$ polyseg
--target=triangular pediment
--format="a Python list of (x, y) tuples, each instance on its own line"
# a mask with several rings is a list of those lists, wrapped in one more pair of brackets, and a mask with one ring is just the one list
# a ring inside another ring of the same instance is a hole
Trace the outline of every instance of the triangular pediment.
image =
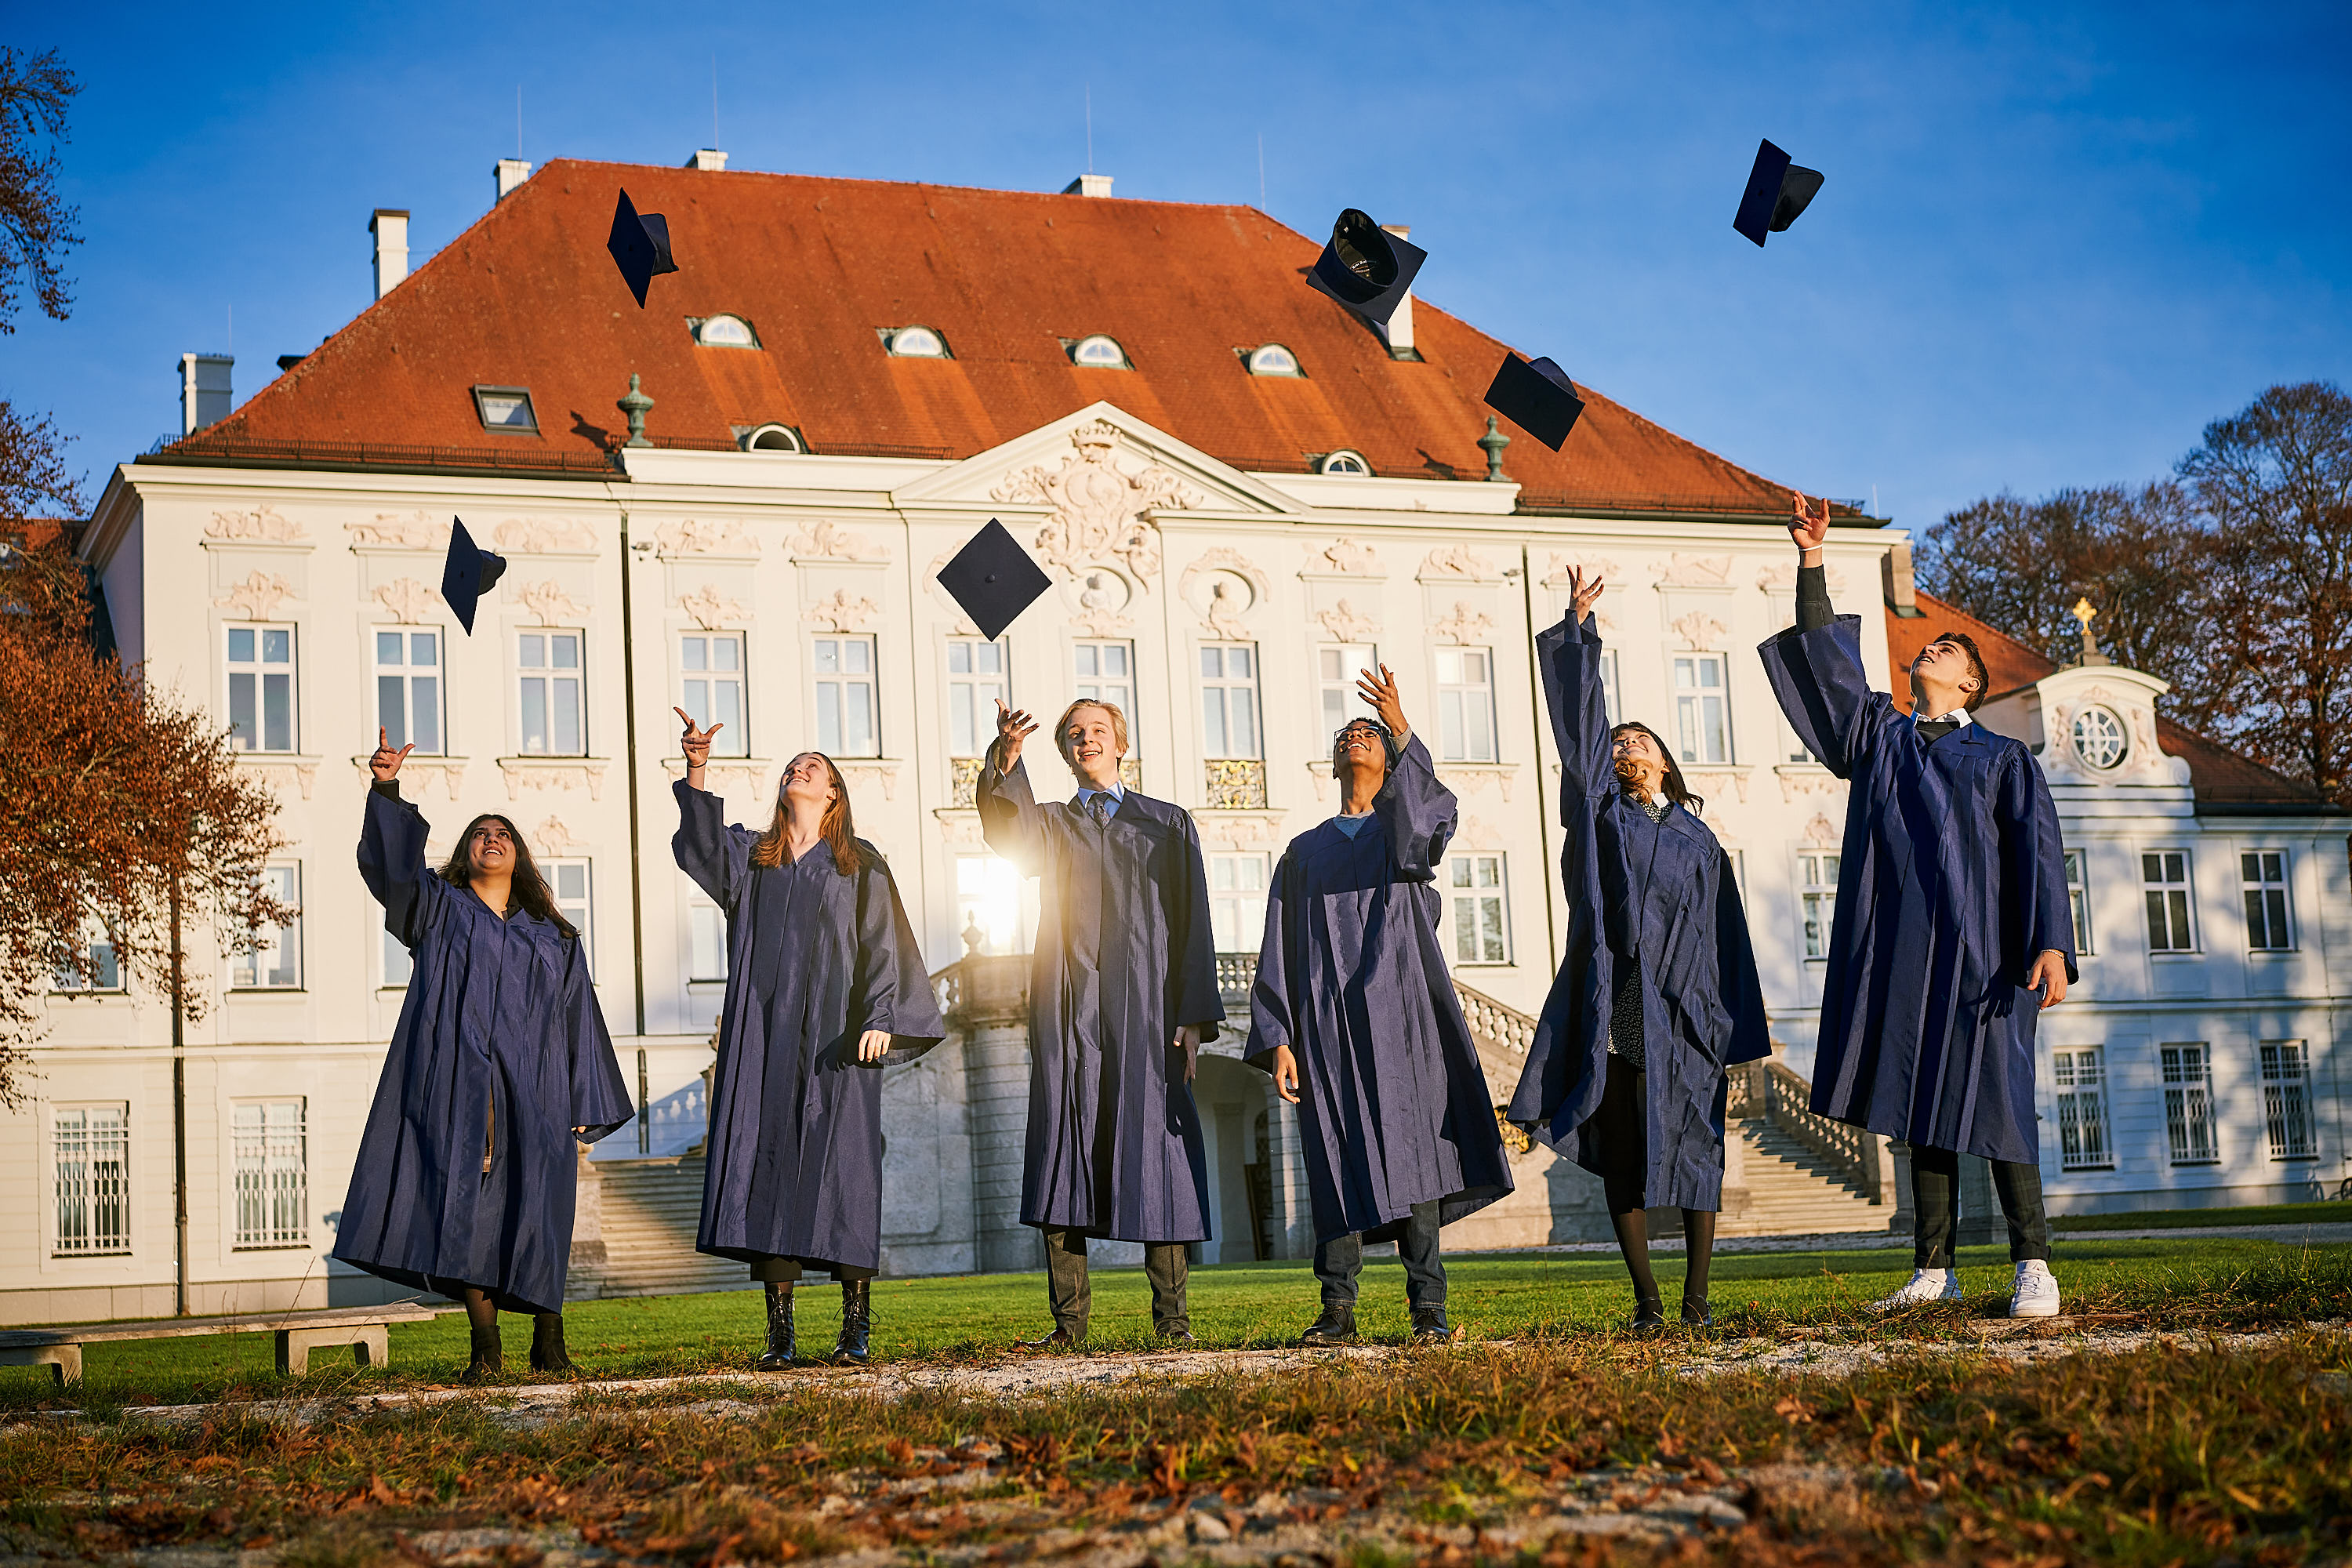
[(1061, 510), (1090, 500), (1136, 510), (1181, 510), (1216, 513), (1294, 514), (1306, 510), (1297, 500), (1105, 401), (1098, 403), (912, 482), (893, 493), (893, 503), (902, 510), (1002, 508)]

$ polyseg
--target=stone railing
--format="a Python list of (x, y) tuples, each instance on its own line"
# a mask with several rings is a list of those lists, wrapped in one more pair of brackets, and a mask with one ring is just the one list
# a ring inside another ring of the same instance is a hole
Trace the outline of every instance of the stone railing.
[(1217, 982), (1223, 1002), (1229, 1010), (1245, 1010), (1249, 1007), (1259, 956), (1255, 953), (1218, 953), (1215, 960)]
[(1267, 805), (1265, 763), (1260, 759), (1212, 759), (1204, 763), (1205, 785), (1204, 806), (1215, 809), (1261, 810)]
[(1537, 1020), (1458, 982), (1456, 991), (1474, 1040), (1506, 1058), (1524, 1059), (1530, 1048)]
[(1875, 1205), (1895, 1202), (1893, 1162), (1885, 1138), (1816, 1113), (1810, 1109), (1811, 1084), (1779, 1060), (1766, 1059), (1737, 1066), (1728, 1072), (1727, 1118), (1762, 1117), (1832, 1167), (1845, 1184)]

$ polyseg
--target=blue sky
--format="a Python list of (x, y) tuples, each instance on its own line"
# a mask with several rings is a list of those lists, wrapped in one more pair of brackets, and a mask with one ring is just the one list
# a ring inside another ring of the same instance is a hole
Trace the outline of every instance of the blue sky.
[[(737, 168), (1054, 189), (1085, 167), (1090, 91), (1094, 164), (1127, 196), (1256, 202), (1263, 136), (1265, 204), (1277, 218), (1316, 234), (1347, 204), (1408, 224), (1432, 254), (1420, 293), (1742, 464), (1817, 491), (1866, 499), (1913, 527), (1986, 492), (2155, 477), (2221, 416), (2276, 382), (2352, 376), (2352, 7), (2332, 3), (2246, 5), (407, 5), (31, 7), (17, 3), (6, 34), (18, 46), (60, 47), (85, 79), (66, 168), (86, 235), (70, 321), (26, 320), (0, 345), (0, 393), (54, 413), (95, 479), (174, 425), (177, 354), (231, 346), (240, 397), (355, 315), (370, 297), (368, 214), (408, 206), (418, 262), (488, 207), (493, 159), (520, 153), (674, 164), (711, 140), (714, 60), (720, 145)], [(1829, 176), (1811, 212), (1759, 253), (1727, 226), (1759, 134)]]

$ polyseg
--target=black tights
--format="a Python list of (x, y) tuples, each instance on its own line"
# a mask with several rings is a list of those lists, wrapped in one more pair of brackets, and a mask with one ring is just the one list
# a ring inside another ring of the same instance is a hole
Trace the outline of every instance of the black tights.
[[(1613, 1228), (1639, 1300), (1647, 1301), (1660, 1299), (1650, 1262), (1641, 1179), (1604, 1178), (1604, 1189)], [(1717, 1215), (1715, 1211), (1683, 1209), (1687, 1263), (1683, 1300), (1690, 1303), (1704, 1303), (1706, 1298)]]
[[(1948, 1269), (1953, 1263), (1953, 1237), (1957, 1215), (1957, 1183), (1959, 1156), (1957, 1152), (1932, 1149), (1914, 1144), (1910, 1155), (1916, 1226), (1915, 1268)], [(1992, 1181), (2007, 1224), (2011, 1262), (2050, 1258), (2050, 1243), (2038, 1164), (1990, 1160)]]

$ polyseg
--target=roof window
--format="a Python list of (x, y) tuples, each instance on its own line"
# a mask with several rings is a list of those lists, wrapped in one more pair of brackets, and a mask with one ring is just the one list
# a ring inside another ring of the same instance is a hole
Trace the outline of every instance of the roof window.
[(942, 334), (931, 328), (917, 324), (886, 331), (881, 334), (887, 353), (894, 357), (919, 357), (947, 359), (952, 357)]
[(752, 327), (742, 318), (729, 313), (690, 321), (698, 345), (758, 349), (760, 345)]
[(1317, 465), (1317, 471), (1324, 476), (1369, 477), (1371, 473), (1369, 464), (1361, 455), (1352, 450), (1342, 450), (1325, 455)]
[(1077, 341), (1068, 348), (1073, 364), (1091, 367), (1129, 369), (1133, 368), (1122, 347), (1115, 339), (1104, 334), (1093, 334)]
[(516, 387), (477, 386), (472, 389), (480, 422), (487, 430), (537, 435), (538, 428), (529, 389)]
[(742, 450), (749, 452), (789, 453), (804, 453), (807, 448), (799, 433), (791, 427), (778, 423), (771, 422), (755, 426), (742, 432), (738, 439)]
[(1249, 374), (1260, 376), (1302, 377), (1303, 374), (1297, 356), (1283, 344), (1269, 342), (1247, 353), (1245, 363)]

